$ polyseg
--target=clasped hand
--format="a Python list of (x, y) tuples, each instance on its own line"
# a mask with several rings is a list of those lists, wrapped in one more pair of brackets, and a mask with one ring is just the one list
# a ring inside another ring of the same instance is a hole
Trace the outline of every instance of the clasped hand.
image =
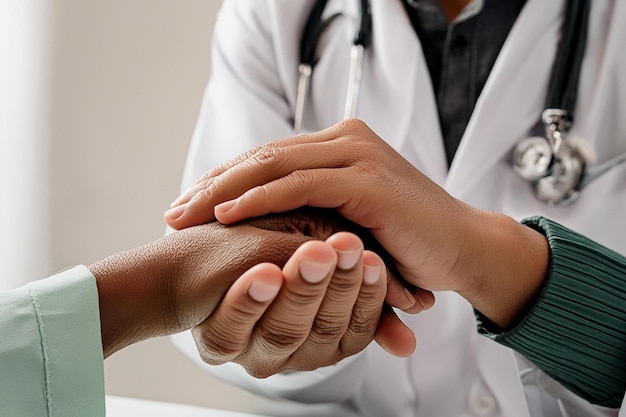
[(414, 167), (360, 120), (346, 120), (322, 131), (269, 143), (251, 150), (228, 163), (209, 171), (175, 201), (165, 217), (169, 225), (177, 229), (217, 219), (224, 224), (232, 224), (244, 219), (309, 206), (333, 209), (349, 220), (368, 230), (390, 256), (393, 264), (403, 278), (418, 289), (414, 293), (421, 308), (427, 308), (435, 302), (431, 291), (456, 291), (498, 326), (505, 329), (515, 324), (533, 301), (544, 280), (547, 261), (547, 241), (539, 233), (506, 216), (476, 209), (454, 198)]
[[(364, 242), (356, 235), (342, 230), (346, 227), (330, 213), (324, 216), (320, 211), (305, 210), (290, 213), (286, 216), (262, 218), (251, 223), (257, 227), (271, 229), (273, 234), (313, 238), (300, 246), (280, 270), (276, 265), (265, 263), (254, 267), (236, 281), (226, 294), (213, 314), (192, 329), (201, 357), (209, 364), (240, 363), (252, 376), (265, 377), (286, 370), (310, 370), (334, 364), (361, 351), (374, 339), (394, 355), (406, 356), (415, 349), (414, 335), (384, 303), (386, 298), (395, 304), (412, 310), (415, 300), (407, 298), (405, 290), (397, 284), (388, 286), (387, 279), (388, 274), (383, 261), (376, 253), (364, 249)], [(274, 274), (272, 285), (262, 282), (249, 286), (245, 279), (265, 275), (269, 279)], [(276, 239), (263, 244), (274, 246), (276, 251), (287, 252), (287, 248), (280, 248), (281, 241)]]
[(415, 349), (414, 335), (384, 303), (412, 310), (416, 300), (395, 280), (388, 281), (384, 261), (374, 252), (364, 249), (364, 242), (372, 239), (361, 229), (332, 212), (303, 209), (284, 214), (260, 218), (229, 226), (214, 222), (178, 231), (147, 245), (112, 256), (89, 266), (96, 279), (100, 301), (102, 338), (105, 357), (130, 344), (152, 337), (191, 329), (202, 359), (211, 364), (238, 362), (252, 375), (263, 377), (285, 370), (309, 370), (333, 364), (364, 349), (374, 339), (392, 354), (406, 356)]

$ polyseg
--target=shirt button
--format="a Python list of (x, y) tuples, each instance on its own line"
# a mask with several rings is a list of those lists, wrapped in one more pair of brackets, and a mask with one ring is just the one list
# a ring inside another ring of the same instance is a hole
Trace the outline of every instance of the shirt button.
[(471, 413), (478, 417), (488, 417), (495, 416), (497, 413), (499, 408), (495, 398), (487, 388), (482, 381), (477, 381), (472, 385), (469, 396), (469, 406)]

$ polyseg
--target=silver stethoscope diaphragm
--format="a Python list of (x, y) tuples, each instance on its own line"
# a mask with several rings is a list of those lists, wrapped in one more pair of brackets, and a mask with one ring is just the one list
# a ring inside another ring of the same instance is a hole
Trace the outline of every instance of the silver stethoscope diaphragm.
[(551, 169), (551, 174), (544, 177), (538, 180), (534, 183), (535, 193), (537, 198), (551, 205), (566, 205), (576, 200), (580, 193), (580, 186), (585, 166), (585, 160), (582, 156), (575, 148), (568, 146), (564, 146), (561, 152), (553, 157)]
[(553, 152), (551, 147), (547, 140), (543, 137), (536, 136), (524, 139), (518, 143), (514, 151), (513, 160), (513, 167), (516, 173), (525, 180), (533, 182), (545, 177), (549, 173), (553, 160)]
[(551, 205), (560, 205), (572, 202), (578, 196), (581, 182), (585, 168), (585, 159), (582, 153), (569, 141), (565, 140), (569, 132), (571, 124), (568, 113), (561, 109), (546, 109), (542, 115), (542, 120), (545, 126), (545, 137), (536, 136), (524, 139), (517, 144), (513, 156), (513, 169), (520, 177), (533, 184), (537, 198)]

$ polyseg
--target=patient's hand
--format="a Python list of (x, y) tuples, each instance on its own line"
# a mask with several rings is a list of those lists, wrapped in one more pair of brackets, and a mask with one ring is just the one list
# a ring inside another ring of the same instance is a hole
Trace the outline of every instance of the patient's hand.
[[(395, 314), (384, 302), (386, 295), (395, 305), (414, 311), (421, 309), (407, 293), (397, 279), (392, 280), (388, 290), (387, 272), (384, 261), (376, 253), (364, 249), (364, 244), (355, 234), (336, 231), (349, 230), (359, 233), (368, 241), (368, 235), (333, 212), (316, 209), (305, 209), (294, 212), (252, 220), (245, 224), (261, 228), (318, 239), (303, 244), (283, 266), (281, 288), (260, 285), (253, 289), (235, 282), (213, 315), (192, 330), (202, 359), (209, 364), (219, 364), (231, 361), (241, 364), (251, 375), (265, 377), (284, 370), (309, 370), (333, 364), (362, 350), (374, 339), (394, 355), (407, 356), (414, 350), (415, 342), (412, 332), (401, 323)], [(272, 274), (271, 265), (264, 264), (250, 270), (245, 274)]]
[(152, 337), (174, 333), (193, 328), (201, 355), (208, 363), (220, 363), (230, 360), (243, 364), (253, 375), (264, 376), (285, 369), (311, 369), (336, 362), (363, 349), (374, 337), (390, 351), (399, 355), (409, 354), (414, 348), (414, 336), (389, 309), (382, 313), (385, 296), (392, 305), (410, 309), (415, 308), (400, 285), (391, 285), (395, 290), (387, 291), (386, 272), (383, 262), (374, 252), (364, 251), (362, 241), (350, 233), (332, 234), (351, 225), (338, 218), (314, 211), (299, 211), (229, 226), (213, 223), (184, 229), (141, 247), (122, 252), (90, 265), (98, 286), (102, 339), (105, 357), (130, 344)]

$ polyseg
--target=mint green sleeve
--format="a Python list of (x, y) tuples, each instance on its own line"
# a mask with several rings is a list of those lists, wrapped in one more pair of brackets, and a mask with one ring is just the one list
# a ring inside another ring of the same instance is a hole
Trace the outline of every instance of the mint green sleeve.
[(547, 237), (550, 248), (550, 265), (546, 284), (537, 302), (521, 323), (509, 332), (501, 333), (494, 332), (487, 319), (477, 312), (479, 332), (494, 340), (519, 352), (547, 374), (571, 391), (593, 403), (614, 408), (621, 406), (626, 388), (626, 258), (557, 223), (541, 217), (535, 217), (524, 220), (524, 224), (539, 231)]
[(0, 293), (0, 417), (55, 417), (104, 416), (104, 396), (103, 357), (100, 330), (97, 288), (94, 277), (85, 266), (77, 266), (49, 278), (31, 283), (21, 288)]

